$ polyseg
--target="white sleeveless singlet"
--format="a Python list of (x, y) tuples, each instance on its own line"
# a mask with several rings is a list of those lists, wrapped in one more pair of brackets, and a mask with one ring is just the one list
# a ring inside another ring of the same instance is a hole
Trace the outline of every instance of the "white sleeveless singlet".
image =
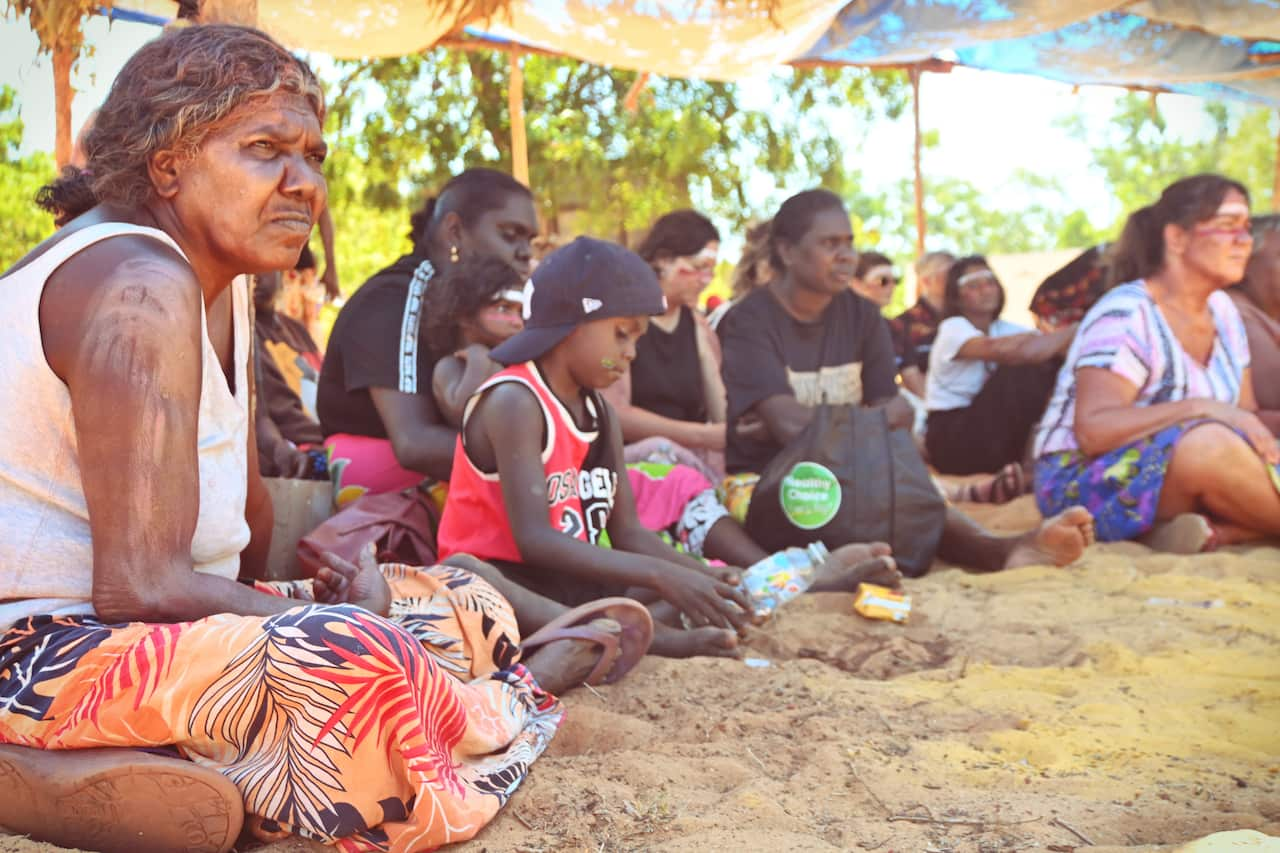
[[(120, 235), (139, 235), (159, 240), (182, 254), (176, 243), (161, 230), (123, 223), (102, 223), (85, 228), (65, 238), (30, 263), (0, 279), (0, 632), (25, 617), (40, 614), (92, 613), (93, 553), (69, 391), (46, 361), (40, 332), (39, 307), (46, 280), (66, 261), (94, 243)], [(198, 417), (199, 512), (190, 552), (197, 571), (236, 579), (240, 555), (251, 535), (245, 517), (249, 415), (249, 363), (252, 341), (247, 277), (239, 277), (232, 283), (235, 387), (233, 396), (211, 343), (202, 298), (202, 381)]]

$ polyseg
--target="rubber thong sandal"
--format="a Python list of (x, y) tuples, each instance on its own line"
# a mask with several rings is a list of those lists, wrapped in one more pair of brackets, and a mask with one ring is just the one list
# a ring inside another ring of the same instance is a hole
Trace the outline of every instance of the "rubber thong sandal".
[(1029, 492), (1030, 482), (1021, 463), (1009, 463), (989, 480), (981, 483), (972, 483), (965, 486), (964, 500), (977, 503), (1000, 504), (1008, 503)]
[[(574, 639), (593, 642), (601, 647), (601, 655), (596, 665), (584, 681), (591, 686), (615, 683), (634, 667), (647, 652), (653, 637), (653, 622), (648, 610), (637, 601), (624, 597), (613, 597), (596, 600), (572, 609), (548, 623), (521, 643), (521, 650), (527, 653), (557, 640)], [(590, 624), (596, 619), (611, 619), (622, 627), (617, 634)]]

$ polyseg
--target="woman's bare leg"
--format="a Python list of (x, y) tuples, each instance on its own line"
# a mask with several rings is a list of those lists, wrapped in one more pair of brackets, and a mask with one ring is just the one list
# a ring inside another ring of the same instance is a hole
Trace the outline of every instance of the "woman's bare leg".
[(1280, 496), (1272, 482), (1265, 463), (1245, 440), (1228, 427), (1215, 423), (1207, 423), (1188, 430), (1174, 447), (1157, 508), (1157, 520), (1164, 521), (1183, 513), (1202, 513), (1221, 523), (1231, 541), (1246, 541), (1251, 530), (1257, 537), (1280, 536)]

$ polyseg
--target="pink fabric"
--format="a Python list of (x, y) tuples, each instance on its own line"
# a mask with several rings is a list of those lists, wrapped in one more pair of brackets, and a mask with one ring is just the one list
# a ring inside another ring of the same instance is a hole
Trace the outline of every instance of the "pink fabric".
[(665, 475), (655, 477), (633, 466), (627, 468), (628, 477), (635, 499), (637, 514), (642, 524), (649, 530), (664, 530), (679, 521), (687, 505), (694, 497), (712, 487), (711, 481), (695, 469), (682, 465), (673, 465)]
[(335, 502), (340, 508), (366, 493), (375, 494), (398, 491), (416, 485), (424, 479), (424, 475), (402, 468), (399, 464), (389, 440), (348, 434), (334, 434), (324, 441), (328, 456), (328, 469), (335, 488)]

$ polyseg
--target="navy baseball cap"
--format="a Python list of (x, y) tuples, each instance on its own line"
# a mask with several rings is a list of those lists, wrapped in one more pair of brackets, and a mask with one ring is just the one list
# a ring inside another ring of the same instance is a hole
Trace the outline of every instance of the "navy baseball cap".
[(659, 315), (667, 310), (666, 300), (653, 269), (635, 253), (617, 244), (586, 237), (580, 237), (551, 254), (536, 268), (524, 291), (524, 329), (492, 350), (491, 359), (506, 365), (522, 363), (542, 356), (563, 340), (577, 327), (585, 322), (608, 318)]

